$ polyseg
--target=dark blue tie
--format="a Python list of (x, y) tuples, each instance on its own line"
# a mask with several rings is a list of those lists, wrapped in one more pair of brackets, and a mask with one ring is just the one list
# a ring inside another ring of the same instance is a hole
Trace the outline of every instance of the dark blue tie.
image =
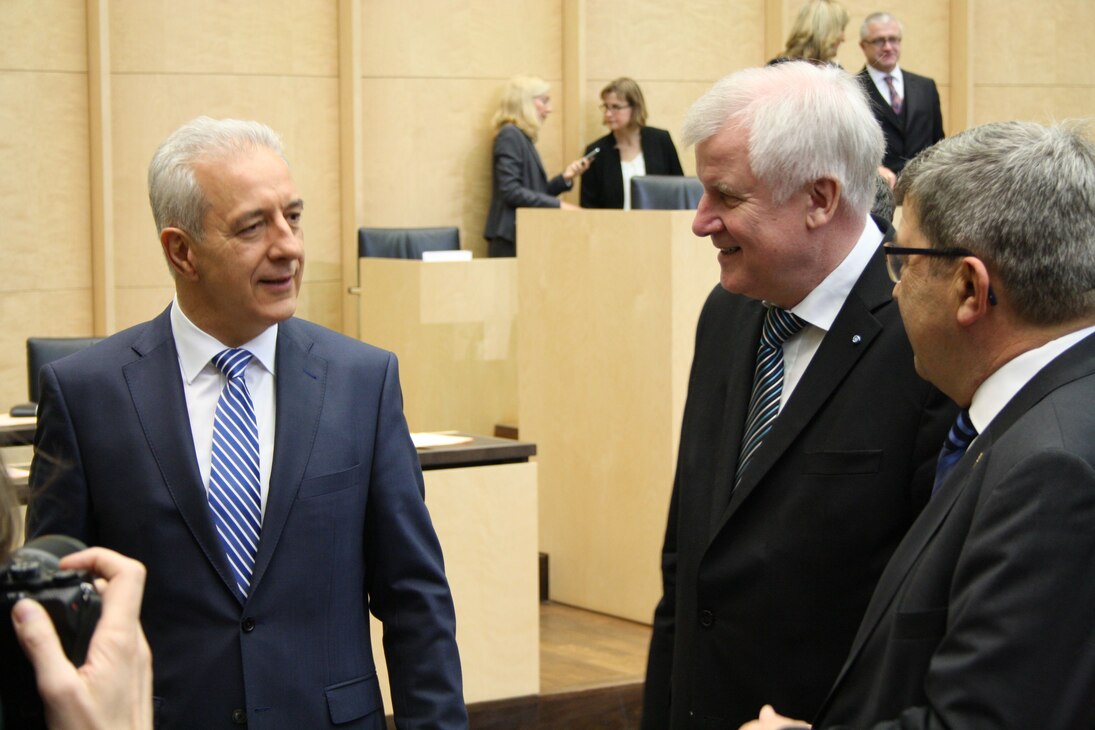
[(224, 545), (229, 562), (239, 588), (245, 598), (248, 594), (261, 523), (260, 498), (259, 442), (256, 416), (244, 375), (253, 355), (244, 349), (227, 349), (214, 356), (212, 363), (225, 374), (227, 381), (217, 405), (213, 429), (212, 456), (208, 499), (217, 529)]
[(757, 354), (753, 386), (745, 432), (741, 445), (734, 486), (738, 484), (749, 460), (771, 428), (778, 414), (783, 385), (784, 365), (782, 344), (805, 325), (805, 321), (787, 310), (769, 306), (763, 327)]
[(968, 410), (962, 410), (957, 417), (945, 440), (938, 459), (935, 479), (932, 490), (933, 496), (940, 487), (946, 476), (961, 458), (978, 433), (970, 419)]

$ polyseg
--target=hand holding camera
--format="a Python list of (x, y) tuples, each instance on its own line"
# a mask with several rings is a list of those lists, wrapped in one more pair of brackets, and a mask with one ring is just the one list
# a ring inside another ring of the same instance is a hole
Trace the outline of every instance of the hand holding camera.
[[(84, 728), (143, 729), (152, 727), (151, 684), (151, 653), (138, 620), (145, 577), (144, 565), (104, 548), (92, 548), (65, 556), (54, 566), (47, 558), (16, 554), (0, 576), (5, 598), (25, 595), (35, 600), (19, 597), (11, 611), (15, 635), (34, 668), (38, 692), (45, 707), (45, 724), (52, 729)], [(90, 574), (99, 575), (91, 588)], [(95, 625), (101, 599), (101, 616)], [(38, 539), (26, 547), (35, 548)], [(80, 655), (86, 648), (86, 660)]]

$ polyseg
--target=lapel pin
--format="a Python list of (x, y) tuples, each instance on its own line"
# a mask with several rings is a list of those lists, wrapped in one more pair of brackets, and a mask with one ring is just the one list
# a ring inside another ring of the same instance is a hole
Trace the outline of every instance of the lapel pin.
[(856, 334), (852, 336), (851, 340), (852, 344), (858, 344), (862, 341), (862, 337), (860, 335)]

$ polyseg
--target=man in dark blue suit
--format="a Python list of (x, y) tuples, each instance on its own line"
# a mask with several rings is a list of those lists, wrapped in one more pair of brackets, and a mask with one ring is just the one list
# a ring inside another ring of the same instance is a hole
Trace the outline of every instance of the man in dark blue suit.
[(868, 94), (872, 110), (882, 129), (887, 143), (882, 165), (895, 175), (899, 175), (907, 162), (921, 151), (944, 138), (944, 133), (939, 95), (935, 82), (930, 78), (904, 70), (899, 66), (903, 37), (902, 25), (895, 17), (886, 13), (873, 13), (866, 18), (860, 29), (860, 46), (868, 63), (858, 76)]
[(260, 123), (198, 118), (173, 133), (157, 150), (149, 169), (149, 192), (163, 250), (176, 285), (176, 299), (162, 314), (44, 370), (28, 520), (29, 534), (64, 533), (139, 559), (149, 567), (142, 621), (154, 655), (156, 725), (165, 728), (384, 728), (385, 715), (370, 643), (369, 613), (381, 620), (396, 723), (421, 728), (466, 728), (453, 605), (444, 572), (441, 550), (424, 503), (421, 471), (405, 424), (395, 356), (293, 317), (303, 270), (302, 203), (274, 132)]

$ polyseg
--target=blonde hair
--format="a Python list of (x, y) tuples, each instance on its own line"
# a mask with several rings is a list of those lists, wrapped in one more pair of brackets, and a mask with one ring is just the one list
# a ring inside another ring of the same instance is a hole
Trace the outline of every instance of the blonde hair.
[(541, 122), (534, 103), (534, 99), (547, 93), (550, 88), (549, 84), (540, 78), (533, 76), (515, 76), (509, 80), (504, 88), (499, 107), (492, 120), (492, 126), (496, 132), (506, 124), (514, 124), (532, 140), (536, 142), (541, 125)]
[(610, 93), (615, 94), (631, 106), (631, 113), (630, 126), (640, 128), (646, 125), (647, 115), (645, 101), (641, 90), (636, 81), (627, 77), (621, 77), (611, 81), (601, 90), (600, 95), (602, 100)]
[(783, 56), (787, 58), (830, 62), (835, 56), (835, 47), (850, 19), (846, 10), (834, 0), (810, 0), (799, 11), (787, 41)]

